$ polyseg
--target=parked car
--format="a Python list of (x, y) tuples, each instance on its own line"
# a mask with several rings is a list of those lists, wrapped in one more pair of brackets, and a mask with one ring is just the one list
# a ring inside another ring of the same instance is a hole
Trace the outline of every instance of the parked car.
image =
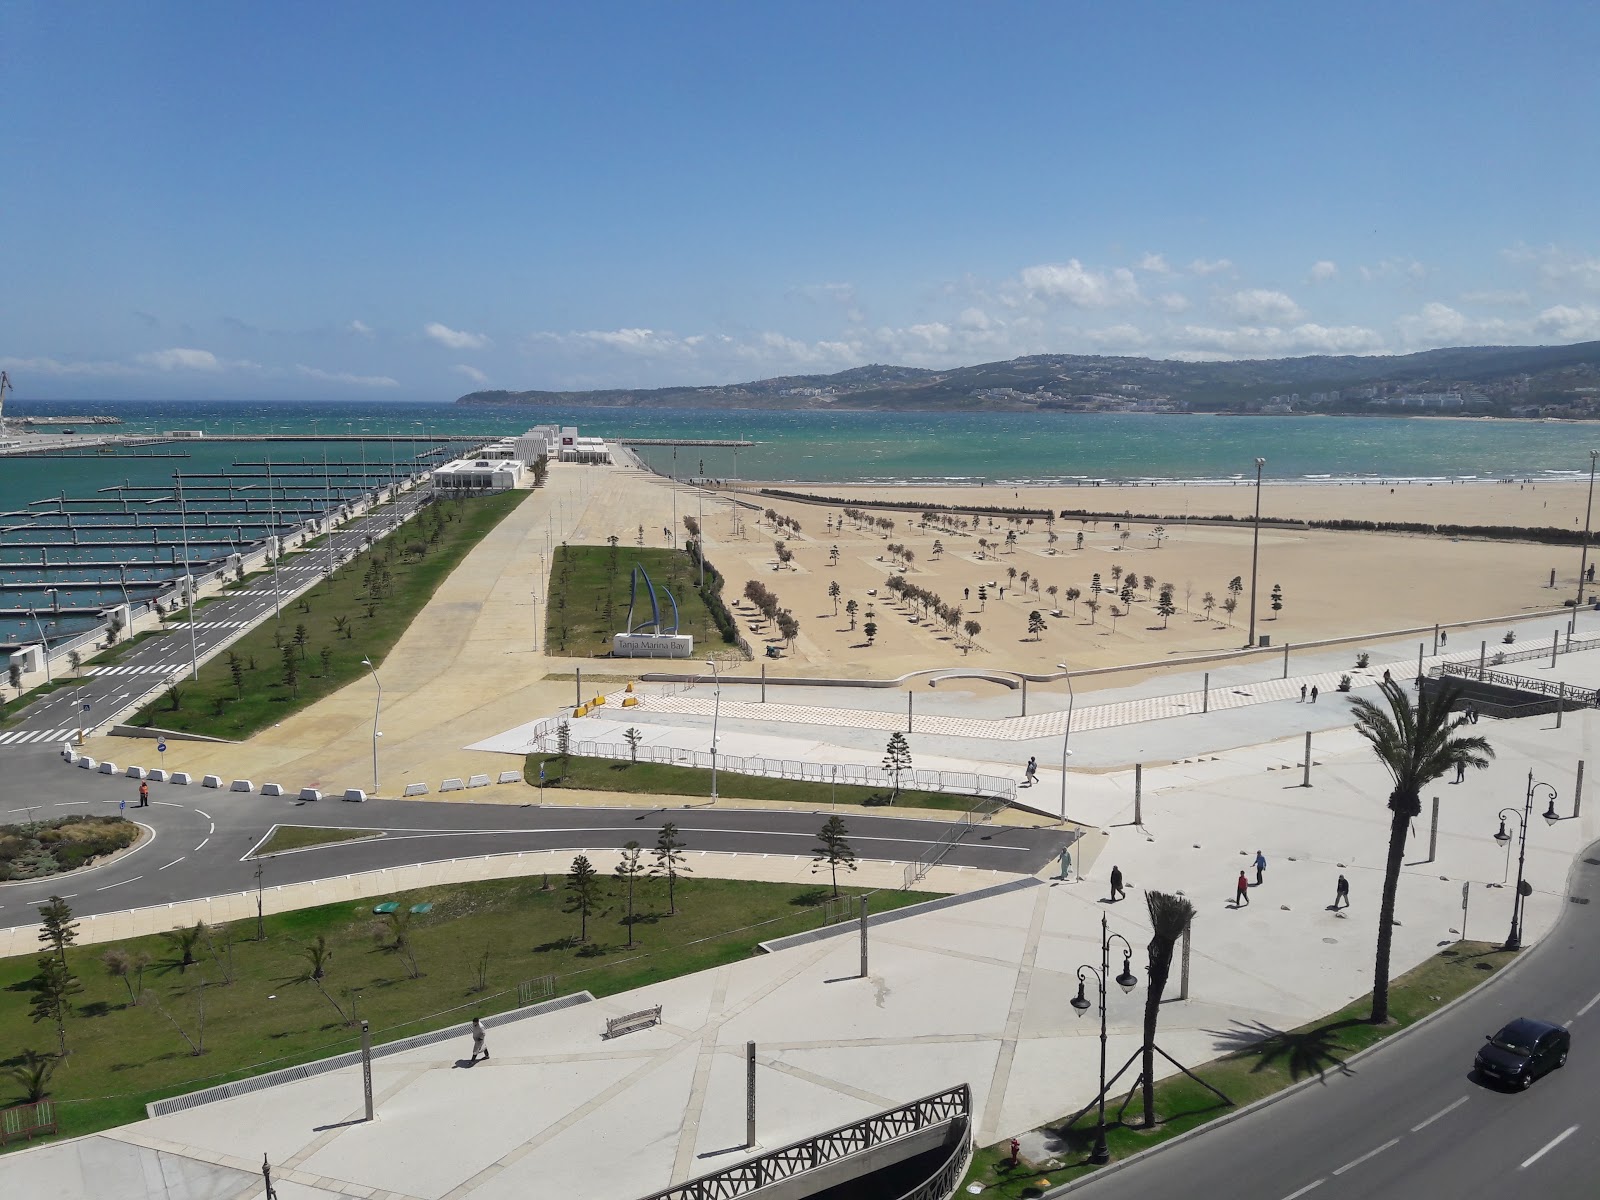
[(1498, 1033), (1491, 1035), (1477, 1053), (1475, 1066), (1479, 1079), (1521, 1089), (1529, 1087), (1537, 1078), (1564, 1065), (1570, 1052), (1571, 1038), (1569, 1031), (1559, 1025), (1533, 1018), (1520, 1018), (1505, 1025)]

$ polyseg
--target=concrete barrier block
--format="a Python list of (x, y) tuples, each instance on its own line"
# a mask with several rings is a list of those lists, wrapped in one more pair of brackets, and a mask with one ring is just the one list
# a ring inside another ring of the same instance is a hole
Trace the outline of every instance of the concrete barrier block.
[(70, 764), (75, 762), (78, 757), (76, 751), (64, 744), (60, 751), (63, 760)]
[(523, 772), (516, 770), (507, 770), (499, 773), (497, 782), (501, 784), (520, 782), (523, 778)]
[(318, 789), (306, 787), (299, 792), (299, 799), (305, 801), (320, 801), (323, 797), (322, 792)]
[(486, 774), (477, 774), (471, 776), (467, 782), (467, 788), (473, 788), (487, 786), (490, 781), (490, 777)]
[(144, 768), (135, 765), (131, 765), (126, 768), (125, 774), (125, 778), (138, 779), (142, 780), (146, 778), (148, 773)]
[(284, 795), (284, 790), (281, 784), (274, 783), (264, 783), (261, 788), (260, 794), (264, 796), (278, 797)]
[(212, 774), (207, 774), (202, 778), (201, 786), (207, 788), (216, 789), (221, 787), (221, 780), (219, 776)]
[(236, 779), (231, 782), (229, 792), (248, 793), (254, 791), (254, 786), (251, 780), (240, 779)]
[(175, 785), (190, 785), (192, 782), (192, 777), (188, 772), (174, 771), (169, 775), (168, 782)]
[(410, 796), (429, 794), (429, 786), (424, 783), (412, 783), (406, 785), (403, 795)]
[(147, 777), (151, 782), (164, 782), (168, 781), (169, 776), (167, 771), (162, 768), (154, 768), (149, 771)]
[(341, 799), (345, 801), (356, 802), (364, 802), (367, 796), (364, 790), (357, 788), (345, 789)]
[(86, 755), (78, 756), (76, 765), (81, 769), (94, 770), (97, 766), (96, 760)]
[(462, 790), (464, 786), (463, 780), (459, 778), (451, 778), (443, 781), (440, 788), (440, 792), (446, 792), (458, 790)]
[(110, 761), (102, 761), (99, 765), (98, 772), (102, 774), (111, 775), (115, 775), (119, 773), (119, 769), (115, 763)]

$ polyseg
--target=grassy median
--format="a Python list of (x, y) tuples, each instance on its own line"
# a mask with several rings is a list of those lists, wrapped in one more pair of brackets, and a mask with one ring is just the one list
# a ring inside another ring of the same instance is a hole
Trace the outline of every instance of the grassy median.
[[(1182, 1074), (1159, 1081), (1155, 1089), (1158, 1126), (1150, 1133), (1137, 1125), (1142, 1117), (1142, 1098), (1136, 1094), (1122, 1110), (1132, 1073), (1107, 1098), (1108, 1144), (1113, 1162), (1130, 1156), (1305, 1079), (1342, 1071), (1344, 1062), (1354, 1054), (1406, 1028), (1491, 977), (1516, 957), (1489, 942), (1457, 942), (1391, 982), (1391, 1023), (1380, 1027), (1367, 1022), (1372, 1000), (1369, 995), (1324, 1018), (1288, 1031), (1272, 1031), (1256, 1026), (1236, 1026), (1239, 1049), (1209, 1063), (1185, 1065), (1232, 1101), (1232, 1106)], [(977, 1150), (964, 1185), (980, 1183), (984, 1195), (1007, 1200), (1024, 1200), (1095, 1171), (1087, 1160), (1095, 1139), (1096, 1114), (1092, 1109), (1068, 1128), (1058, 1123), (1045, 1128), (1065, 1143), (1050, 1163), (1010, 1167), (1006, 1142)]]
[(366, 674), (363, 657), (380, 664), (442, 582), (486, 534), (533, 493), (512, 490), (487, 496), (441, 500), (427, 506), (412, 521), (363, 551), (300, 598), (283, 604), (279, 620), (267, 620), (202, 667), (197, 681), (181, 681), (138, 712), (132, 724), (239, 740), (278, 722)]
[(251, 852), (251, 857), (266, 857), (287, 851), (370, 839), (385, 836), (385, 831), (359, 828), (314, 827), (294, 825), (279, 825), (274, 828), (264, 842)]
[[(142, 1118), (145, 1102), (349, 1050), (358, 1044), (352, 1004), (380, 1043), (517, 1007), (519, 981), (544, 980), (537, 992), (612, 994), (750, 956), (759, 941), (819, 926), (827, 888), (681, 877), (676, 886), (677, 914), (668, 916), (665, 882), (637, 884), (632, 950), (619, 886), (602, 875), (602, 898), (588, 917), (588, 942), (579, 942), (580, 917), (565, 912), (564, 876), (537, 877), (434, 887), (266, 917), (264, 941), (255, 941), (255, 921), (245, 920), (197, 939), (186, 967), (180, 947), (161, 935), (70, 949), (67, 964), (83, 984), (65, 1023), (69, 1054), (50, 1081), (64, 1137)], [(57, 1042), (54, 1023), (29, 1020), (37, 955), (0, 959), (0, 1068), (20, 1065), (26, 1048), (54, 1054)], [(150, 956), (141, 977), (115, 978), (104, 966), (108, 952)], [(881, 891), (873, 894), (875, 912), (930, 898), (927, 894)], [(321, 936), (329, 951), (320, 985), (310, 980), (308, 950)], [(15, 1081), (0, 1071), (0, 1108), (23, 1101)], [(375, 916), (372, 908), (385, 899), (398, 903), (396, 918)], [(396, 950), (396, 921), (402, 922), (409, 949)], [(431, 904), (429, 912), (410, 916), (412, 905)]]
[[(633, 565), (641, 565), (654, 585), (659, 610), (668, 632), (674, 610), (667, 593), (677, 601), (679, 632), (693, 635), (699, 648), (722, 643), (714, 619), (697, 589), (698, 568), (690, 554), (683, 550), (655, 549), (620, 544), (616, 546), (557, 546), (549, 578), (546, 639), (549, 654), (582, 657), (610, 655), (613, 634), (626, 630)], [(649, 592), (640, 584), (635, 602), (634, 623), (650, 619)]]

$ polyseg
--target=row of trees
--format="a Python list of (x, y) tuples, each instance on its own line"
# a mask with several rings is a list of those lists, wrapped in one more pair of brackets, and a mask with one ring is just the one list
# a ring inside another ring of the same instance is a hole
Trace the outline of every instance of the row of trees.
[(752, 604), (767, 622), (776, 629), (791, 647), (800, 630), (800, 624), (791, 611), (783, 607), (774, 593), (758, 580), (748, 580), (743, 590), (743, 597)]

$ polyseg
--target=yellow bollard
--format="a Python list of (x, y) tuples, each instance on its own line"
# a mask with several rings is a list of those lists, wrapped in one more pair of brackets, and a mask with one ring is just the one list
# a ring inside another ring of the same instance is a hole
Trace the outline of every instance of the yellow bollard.
[(626, 693), (631, 694), (634, 692), (634, 683), (631, 681), (627, 683), (625, 690)]

